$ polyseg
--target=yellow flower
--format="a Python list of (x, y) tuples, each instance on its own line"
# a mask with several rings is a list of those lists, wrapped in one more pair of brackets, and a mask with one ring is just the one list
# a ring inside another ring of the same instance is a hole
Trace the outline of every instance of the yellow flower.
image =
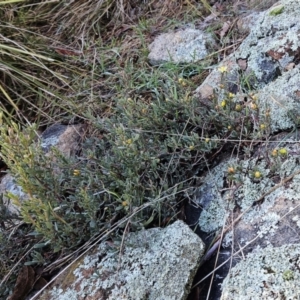
[(277, 157), (278, 156), (278, 152), (277, 149), (273, 149), (273, 152), (272, 150), (271, 154), (273, 157)]
[(80, 174), (80, 170), (76, 169), (73, 170), (73, 175), (75, 176), (79, 176)]
[(288, 152), (286, 148), (283, 148), (279, 149), (279, 153), (281, 156), (285, 156), (289, 153)]
[(222, 66), (218, 68), (218, 70), (220, 73), (224, 73), (227, 72), (227, 66)]
[(191, 151), (195, 149), (195, 147), (196, 146), (192, 145), (190, 146), (189, 147), (190, 152)]
[(261, 130), (265, 130), (266, 129), (266, 125), (264, 124), (260, 124), (260, 128)]
[(238, 113), (239, 112), (242, 110), (242, 106), (240, 104), (236, 104), (235, 109)]
[(191, 101), (191, 97), (187, 96), (189, 97), (185, 97), (184, 100), (184, 102), (189, 103)]
[(226, 101), (224, 99), (221, 103), (221, 107), (224, 108), (226, 105)]
[(182, 84), (183, 81), (184, 83), (184, 79), (182, 78), (178, 78), (178, 83), (181, 84)]
[(257, 179), (261, 178), (262, 174), (258, 171), (257, 171), (254, 173), (254, 177)]
[(256, 110), (257, 109), (257, 105), (255, 103), (251, 103), (250, 106), (251, 109)]
[(232, 126), (230, 124), (228, 127), (228, 130), (231, 130), (232, 128)]
[(210, 140), (210, 138), (205, 138), (205, 142), (208, 143)]
[(228, 96), (230, 98), (234, 98), (235, 95), (233, 93), (229, 93)]
[(256, 94), (252, 94), (251, 96), (252, 100), (257, 101), (258, 100), (258, 96)]
[(127, 145), (131, 145), (133, 141), (131, 140), (133, 139), (127, 139), (126, 142)]
[(142, 111), (143, 114), (146, 114), (147, 110), (146, 108), (143, 108)]
[(122, 201), (122, 206), (126, 207), (127, 205), (128, 207), (128, 202), (126, 201)]

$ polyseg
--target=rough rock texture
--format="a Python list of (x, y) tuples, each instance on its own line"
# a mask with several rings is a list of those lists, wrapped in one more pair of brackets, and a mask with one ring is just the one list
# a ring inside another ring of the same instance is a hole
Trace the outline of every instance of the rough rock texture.
[[(282, 132), (295, 128), (300, 122), (300, 25), (299, 21), (300, 2), (295, 0), (282, 0), (273, 7), (257, 15), (248, 35), (238, 50), (220, 64), (227, 67), (227, 71), (222, 73), (217, 69), (213, 70), (196, 92), (199, 98), (204, 99), (209, 103), (209, 97), (214, 94), (220, 103), (224, 98), (224, 93), (229, 91), (235, 95), (232, 101), (238, 102), (248, 96), (248, 91), (256, 90), (257, 118), (254, 122), (254, 129), (258, 130), (259, 123), (267, 125), (269, 136), (265, 144), (259, 146), (254, 154), (227, 159), (208, 172), (196, 195), (196, 205), (201, 208), (199, 226), (202, 231), (207, 233), (207, 240), (215, 232), (220, 233), (222, 228), (226, 229), (219, 257), (218, 265), (228, 260), (224, 267), (217, 270), (215, 274), (216, 279), (212, 289), (219, 289), (218, 285), (226, 275), (225, 269), (236, 265), (240, 259), (258, 248), (270, 247), (260, 251), (265, 256), (265, 260), (276, 261), (277, 250), (267, 250), (273, 247), (283, 246), (279, 251), (289, 248), (291, 244), (300, 243), (299, 229), (300, 221), (300, 150), (297, 133), (291, 134)], [(224, 288), (223, 299), (298, 299), (299, 292), (294, 289), (296, 282), (280, 280), (258, 282), (261, 278), (243, 281), (242, 276), (247, 276), (253, 271), (248, 268), (240, 278), (237, 271), (225, 280), (230, 282), (230, 288)], [(242, 270), (254, 263), (255, 254), (238, 268)], [(287, 155), (280, 155), (279, 149), (286, 149)], [(228, 173), (228, 167), (236, 170), (234, 175)], [(220, 83), (224, 83), (225, 89), (219, 88)], [(260, 172), (259, 178), (255, 178), (255, 172)], [(235, 276), (240, 279), (233, 281)]]
[[(4, 194), (9, 193), (10, 193), (17, 196), (20, 200), (21, 201), (26, 201), (28, 198), (27, 194), (25, 194), (20, 186), (16, 184), (14, 178), (10, 174), (6, 174), (1, 180), (0, 187), (0, 194), (6, 195)], [(5, 196), (3, 196), (3, 203), (5, 206), (9, 214), (19, 215), (20, 211), (19, 206), (18, 206), (14, 204)]]
[[(257, 151), (257, 155), (249, 159), (231, 159), (222, 163), (211, 171), (204, 180), (205, 183), (199, 188), (197, 202), (203, 209), (199, 220), (199, 224), (202, 230), (206, 232), (212, 232), (222, 227), (230, 212), (235, 208), (236, 216), (243, 212), (243, 216), (235, 228), (235, 232), (239, 230), (239, 226), (247, 226), (247, 230), (245, 230), (242, 238), (238, 241), (241, 246), (252, 239), (250, 227), (255, 231), (254, 235), (274, 232), (278, 229), (283, 230), (279, 224), (281, 222), (283, 226), (288, 214), (290, 219), (299, 213), (298, 208), (300, 205), (300, 173), (300, 168), (299, 164), (300, 158), (300, 146), (296, 142), (297, 136), (292, 134), (289, 138), (289, 143), (285, 143), (280, 139), (285, 136), (282, 134), (278, 137), (278, 141), (274, 140), (260, 147)], [(286, 149), (288, 154), (284, 157), (279, 154), (275, 157), (271, 156), (274, 149)], [(230, 167), (236, 168), (236, 172), (234, 176), (234, 180), (229, 180), (228, 169)], [(260, 179), (255, 178), (254, 173), (259, 171), (261, 175)], [(286, 231), (283, 238), (285, 242), (288, 238)], [(294, 226), (292, 222), (286, 229)], [(285, 221), (281, 220), (281, 216), (285, 216)], [(278, 245), (278, 234), (275, 243)], [(295, 236), (293, 236), (293, 242), (295, 242)], [(239, 237), (236, 232), (235, 238)], [(265, 242), (268, 239), (264, 237)]]
[[(297, 20), (300, 13), (299, 1), (293, 0), (284, 0), (263, 13), (259, 14), (250, 34), (241, 45), (239, 50), (223, 63), (227, 66), (227, 76), (234, 77), (242, 71), (238, 59), (246, 60), (246, 67), (245, 72), (249, 71), (254, 72), (256, 79), (255, 84), (258, 89), (257, 96), (257, 103), (260, 121), (270, 126), (270, 133), (293, 128), (300, 115), (300, 70), (298, 65), (300, 56), (300, 24)], [(278, 179), (282, 180), (291, 174), (297, 165), (299, 151), (296, 136), (292, 136), (290, 141), (295, 144), (289, 144), (282, 142), (273, 141), (262, 150), (260, 155), (240, 161), (236, 160), (227, 161), (211, 171), (204, 181), (205, 182), (199, 190), (200, 196), (198, 202), (203, 208), (200, 223), (202, 230), (209, 232), (215, 230), (222, 225), (227, 212), (234, 207), (234, 200), (238, 204), (242, 212), (262, 195), (273, 187)], [(222, 76), (218, 70), (214, 70), (198, 89), (201, 97), (208, 96), (209, 92), (216, 88), (218, 82)], [(227, 172), (228, 166), (237, 166), (241, 169), (239, 183), (233, 191), (225, 192), (218, 192), (228, 185)], [(286, 147), (289, 153), (288, 157), (271, 157), (270, 153), (264, 153), (277, 147)], [(252, 177), (255, 170), (262, 172), (262, 178), (257, 181)], [(298, 195), (288, 196), (289, 190), (286, 186), (275, 190), (280, 191), (284, 188), (285, 197), (290, 199)], [(294, 62), (294, 68), (286, 70), (286, 66)], [(273, 14), (274, 8), (282, 7), (277, 14)], [(258, 217), (256, 211), (252, 217)], [(283, 140), (287, 137), (281, 136)], [(297, 176), (291, 181), (296, 180)]]
[(91, 254), (86, 256), (78, 262), (71, 266), (67, 273), (62, 274), (53, 284), (51, 288), (42, 294), (39, 299), (43, 300), (56, 299), (77, 300), (87, 299), (91, 300), (128, 299), (140, 300), (144, 299), (151, 300), (175, 300), (186, 299), (194, 276), (204, 251), (204, 245), (200, 238), (190, 230), (188, 226), (181, 221), (177, 221), (164, 229), (156, 228), (129, 234), (126, 238), (121, 253), (119, 245), (103, 243)]
[[(240, 259), (241, 255), (245, 256), (258, 247), (263, 248), (269, 246), (276, 247), (300, 242), (299, 230), (300, 224), (300, 148), (297, 134), (290, 134), (282, 133), (259, 147), (250, 159), (228, 159), (212, 170), (204, 179), (204, 184), (199, 188), (196, 199), (197, 204), (202, 207), (199, 220), (199, 226), (202, 231), (207, 233), (218, 232), (224, 227), (226, 230), (222, 244), (219, 265), (228, 259), (227, 265), (235, 265)], [(228, 266), (216, 271), (217, 278), (225, 275)], [(228, 167), (235, 168), (236, 172), (234, 176), (228, 174)], [(287, 150), (287, 155), (280, 155), (279, 149)], [(255, 172), (260, 172), (261, 178), (255, 178)], [(250, 299), (250, 298), (234, 298), (230, 299)], [(262, 299), (258, 296), (252, 299)], [(273, 151), (277, 148), (277, 153)], [(238, 223), (233, 221), (238, 219)]]
[(207, 34), (199, 30), (188, 28), (189, 29), (181, 30), (176, 32), (166, 33), (159, 35), (149, 46), (150, 54), (149, 52), (148, 58), (151, 64), (156, 65), (165, 62), (172, 61), (176, 63), (183, 62), (194, 62), (204, 58), (204, 57), (208, 55), (208, 46), (213, 44), (213, 39)]
[(258, 300), (281, 299), (299, 299), (300, 290), (299, 286), (300, 276), (300, 244), (293, 245), (286, 245), (278, 248), (268, 247), (264, 249), (259, 249), (248, 255), (246, 259), (237, 264), (230, 272), (230, 275), (223, 281), (223, 293), (221, 299), (224, 300)]
[(43, 133), (41, 137), (41, 145), (44, 151), (48, 152), (53, 145), (63, 154), (68, 157), (75, 154), (75, 153), (79, 148), (79, 142), (81, 138), (82, 130), (83, 129), (82, 125), (65, 125), (55, 124), (46, 129)]
[[(43, 149), (48, 154), (52, 146), (54, 146), (63, 154), (68, 157), (75, 154), (78, 149), (83, 129), (81, 125), (60, 125), (56, 124), (49, 127), (41, 136), (41, 145)], [(10, 174), (6, 174), (1, 180), (0, 187), (0, 194), (5, 194), (9, 192), (17, 196), (20, 202), (26, 201), (28, 197), (22, 190), (22, 188), (16, 184), (14, 178)], [(9, 214), (19, 214), (20, 210), (17, 205), (12, 203), (8, 198), (4, 196), (3, 199), (4, 204), (7, 208)]]
[[(270, 119), (271, 134), (280, 130), (285, 130), (292, 127), (295, 119), (300, 114), (299, 99), (300, 101), (299, 78), (300, 40), (300, 23), (298, 22), (300, 10), (299, 0), (283, 0), (279, 3), (264, 12), (257, 15), (254, 23), (251, 27), (251, 31), (247, 38), (243, 41), (238, 50), (228, 57), (221, 65), (227, 67), (227, 72), (222, 75), (217, 69), (213, 70), (203, 83), (196, 91), (196, 95), (203, 99), (207, 99), (216, 92), (219, 97), (219, 102), (224, 99), (223, 92), (218, 88), (221, 82), (225, 85), (226, 89), (238, 96), (244, 94), (239, 88), (246, 82), (244, 89), (251, 87), (254, 89), (259, 89), (258, 98), (258, 104), (260, 116), (264, 116), (268, 111)], [(279, 6), (283, 8), (276, 15), (273, 12)]]

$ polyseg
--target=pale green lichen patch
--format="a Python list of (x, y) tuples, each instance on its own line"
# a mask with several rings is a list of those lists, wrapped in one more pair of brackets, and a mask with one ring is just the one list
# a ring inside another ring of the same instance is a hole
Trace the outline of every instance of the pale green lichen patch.
[[(205, 185), (201, 186), (199, 190), (202, 195), (200, 198), (196, 200), (203, 208), (199, 221), (199, 225), (202, 231), (207, 232), (211, 232), (216, 230), (223, 226), (225, 219), (228, 215), (228, 211), (229, 203), (224, 200), (220, 192), (223, 187), (224, 183), (224, 178), (226, 175), (227, 169), (231, 161), (229, 163), (225, 163), (221, 164), (213, 169), (204, 179)], [(209, 201), (203, 202), (203, 197), (206, 197), (202, 194), (210, 195)]]
[[(279, 150), (285, 148), (288, 154), (283, 157), (280, 156), (272, 157), (272, 148), (267, 148), (263, 150), (264, 154), (262, 157), (258, 156), (247, 160), (230, 160), (221, 164), (213, 170), (204, 180), (205, 184), (200, 189), (206, 187), (208, 183), (211, 187), (209, 191), (211, 202), (204, 207), (199, 220), (199, 224), (202, 231), (211, 232), (219, 229), (223, 226), (224, 221), (233, 210), (233, 208), (238, 206), (243, 214), (242, 220), (252, 226), (256, 224), (256, 232), (259, 236), (272, 235), (276, 233), (281, 216), (277, 211), (271, 211), (276, 206), (278, 199), (285, 199), (291, 206), (299, 200), (300, 188), (300, 174), (297, 174), (290, 179), (286, 185), (280, 185), (281, 182), (299, 170), (300, 149), (298, 143), (285, 143), (281, 141)], [(235, 177), (230, 181), (231, 174), (227, 172), (231, 165), (236, 165)], [(230, 236), (226, 236), (225, 245), (230, 245)], [(257, 179), (254, 174), (258, 171), (261, 176)], [(292, 136), (288, 140), (290, 141), (294, 140)], [(198, 199), (200, 204), (202, 199)], [(259, 205), (254, 205), (259, 201)], [(205, 189), (206, 194), (209, 192)]]
[(299, 269), (300, 265), (300, 244), (295, 244), (293, 245), (286, 245), (277, 248), (267, 247), (264, 249), (259, 249), (248, 255), (246, 259), (238, 263), (230, 272), (222, 284), (223, 293), (221, 299), (223, 300), (240, 299), (247, 300), (290, 299), (298, 299), (300, 291), (299, 285), (300, 277), (300, 273)]
[[(211, 186), (210, 193), (213, 200), (205, 207), (204, 207), (199, 220), (199, 225), (202, 231), (207, 232), (212, 232), (222, 227), (229, 214), (237, 204), (242, 208), (242, 211), (248, 209), (261, 195), (269, 190), (274, 184), (272, 180), (268, 178), (269, 170), (266, 165), (266, 161), (259, 162), (255, 159), (242, 161), (237, 161), (232, 159), (227, 162), (221, 164), (211, 171), (211, 172), (204, 180), (207, 186), (208, 182)], [(229, 183), (228, 176), (228, 168), (237, 163), (240, 167), (239, 173), (237, 173), (237, 183), (233, 183), (231, 188), (226, 188), (225, 183)], [(261, 179), (257, 180), (253, 177), (254, 170), (260, 170), (262, 177)], [(257, 211), (253, 213), (257, 215)], [(253, 212), (249, 212), (248, 215), (250, 214)]]
[[(267, 72), (269, 71), (273, 71), (277, 68), (281, 69), (283, 63), (288, 55), (284, 55), (284, 48), (288, 46), (293, 51), (297, 51), (300, 45), (299, 34), (299, 22), (296, 22), (299, 15), (299, 1), (293, 0), (282, 1), (281, 7), (284, 7), (277, 16), (270, 14), (274, 8), (269, 9), (266, 13), (259, 15), (253, 27), (251, 27), (251, 32), (241, 45), (240, 50), (236, 53), (236, 57), (240, 58), (247, 59), (248, 67), (253, 71), (258, 79), (269, 79)], [(273, 60), (274, 59), (266, 54), (271, 50), (279, 53), (283, 53), (282, 57), (280, 55), (280, 63)], [(287, 60), (291, 62), (293, 58)]]
[(279, 130), (283, 130), (295, 127), (295, 124), (299, 123), (300, 111), (300, 100), (297, 95), (299, 87), (300, 76), (300, 72), (298, 68), (296, 68), (286, 73), (265, 87), (258, 93), (259, 103), (258, 102), (260, 117), (263, 118), (268, 111), (271, 119), (269, 120), (271, 132), (275, 132)]
[(133, 299), (137, 300), (152, 299), (165, 300), (170, 299), (186, 299), (194, 276), (204, 251), (204, 245), (199, 237), (190, 230), (188, 226), (181, 221), (178, 221), (164, 229), (156, 228), (130, 234), (126, 237), (124, 244), (102, 243), (94, 254), (86, 255), (81, 265), (76, 268), (73, 272), (75, 280), (67, 286), (54, 284), (54, 287), (48, 292), (52, 296), (46, 299), (54, 299), (67, 300), (74, 299), (78, 300), (85, 299), (98, 300)]

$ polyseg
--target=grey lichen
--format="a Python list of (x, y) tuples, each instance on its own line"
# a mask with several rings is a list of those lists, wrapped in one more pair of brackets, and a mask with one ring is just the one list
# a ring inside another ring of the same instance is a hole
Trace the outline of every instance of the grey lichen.
[(89, 299), (106, 300), (124, 299), (147, 300), (153, 299), (164, 300), (186, 299), (195, 273), (204, 250), (204, 245), (198, 236), (191, 231), (185, 223), (178, 221), (164, 229), (156, 228), (136, 233), (129, 234), (126, 239), (121, 251), (118, 245), (109, 245), (105, 243), (100, 244), (98, 250), (95, 254), (85, 256), (83, 263), (74, 270), (75, 282), (68, 284), (68, 288), (64, 289), (61, 286), (55, 287), (50, 291), (52, 299), (68, 300), (73, 299), (84, 299), (88, 294)]
[(214, 44), (213, 38), (208, 34), (196, 29), (190, 28), (185, 29), (177, 31), (176, 33), (166, 33), (162, 34), (155, 39), (153, 43), (149, 45), (150, 52), (148, 57), (151, 64), (155, 65), (169, 61), (172, 61), (176, 63), (181, 62), (194, 62), (202, 59), (209, 54), (207, 47), (208, 44)]
[(299, 33), (299, 22), (297, 22), (299, 13), (299, 1), (293, 0), (282, 0), (282, 5), (285, 9), (280, 11), (282, 12), (274, 17), (271, 13), (274, 8), (270, 8), (267, 12), (258, 16), (257, 20), (251, 29), (251, 33), (249, 35), (244, 41), (239, 50), (236, 54), (238, 58), (242, 58), (247, 59), (248, 65), (255, 73), (256, 77), (260, 80), (266, 75), (266, 68), (261, 68), (265, 61), (276, 68), (281, 68), (281, 65), (269, 58), (264, 54), (271, 50), (282, 52), (284, 46), (291, 45), (291, 49), (295, 51), (300, 47)]
[[(206, 232), (210, 232), (222, 228), (225, 220), (237, 204), (243, 214), (242, 220), (249, 224), (256, 224), (258, 236), (271, 235), (276, 233), (278, 223), (282, 217), (276, 212), (271, 211), (277, 200), (283, 197), (286, 201), (290, 201), (291, 209), (295, 201), (299, 201), (300, 185), (300, 174), (297, 174), (290, 179), (288, 186), (280, 185), (280, 182), (299, 171), (299, 159), (300, 148), (298, 143), (285, 143), (282, 141), (280, 146), (287, 150), (289, 154), (285, 157), (271, 157), (271, 148), (264, 151), (269, 151), (268, 160), (261, 157), (255, 157), (250, 159), (240, 160), (230, 160), (221, 164), (217, 167), (205, 178), (203, 187), (207, 193), (207, 184), (211, 185), (210, 194), (211, 202), (204, 207), (199, 220), (199, 224), (201, 229)], [(237, 182), (230, 182), (228, 178), (229, 176), (227, 169), (233, 164), (238, 165), (240, 170), (236, 173)], [(224, 246), (230, 245), (231, 232), (225, 236)], [(253, 175), (253, 170), (259, 170), (261, 177), (257, 181)], [(255, 205), (259, 199), (263, 200), (257, 205)], [(226, 184), (230, 183), (230, 188), (226, 188)], [(293, 141), (292, 135), (288, 141)]]
[(230, 163), (223, 163), (213, 169), (204, 179), (205, 184), (199, 188), (199, 194), (202, 195), (204, 191), (207, 195), (208, 192), (210, 196), (210, 202), (208, 202), (203, 205), (203, 197), (201, 197), (196, 200), (203, 208), (199, 221), (199, 225), (202, 231), (207, 232), (211, 232), (216, 230), (222, 227), (229, 212), (229, 207), (230, 203), (225, 201), (222, 197), (220, 192), (223, 187), (224, 181), (224, 177), (227, 171), (227, 168)]
[(300, 264), (300, 244), (295, 244), (293, 245), (286, 245), (278, 248), (268, 247), (264, 249), (259, 249), (248, 255), (246, 259), (237, 264), (230, 272), (222, 284), (222, 289), (223, 291), (221, 299), (226, 300), (232, 299), (239, 300), (251, 300), (288, 299), (298, 299), (300, 292), (299, 284), (300, 276), (299, 268)]
[(266, 113), (268, 111), (270, 115), (270, 126), (271, 132), (275, 132), (279, 130), (284, 130), (295, 127), (295, 122), (298, 122), (297, 118), (300, 114), (300, 107), (299, 100), (296, 94), (299, 88), (300, 72), (298, 68), (297, 68), (285, 73), (274, 81), (266, 86), (258, 93), (260, 113), (260, 116), (263, 117)]

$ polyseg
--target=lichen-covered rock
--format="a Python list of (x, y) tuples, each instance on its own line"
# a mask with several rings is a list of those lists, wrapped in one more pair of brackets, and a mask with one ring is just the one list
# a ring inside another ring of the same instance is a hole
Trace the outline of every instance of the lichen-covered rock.
[[(220, 103), (223, 99), (223, 94), (219, 86), (222, 80), (226, 90), (238, 95), (243, 93), (239, 87), (246, 81), (247, 85), (244, 89), (256, 90), (258, 94), (258, 105), (260, 117), (263, 122), (267, 113), (271, 120), (267, 120), (270, 126), (270, 133), (288, 129), (292, 127), (300, 114), (300, 92), (298, 83), (300, 77), (299, 73), (300, 43), (300, 22), (298, 22), (300, 11), (299, 0), (283, 0), (275, 6), (258, 15), (255, 19), (255, 21), (247, 38), (243, 41), (238, 50), (220, 64), (228, 69), (222, 77), (218, 69), (213, 70), (200, 87), (197, 88), (196, 95), (203, 99), (207, 99), (215, 93), (219, 98)], [(280, 6), (281, 8), (276, 14), (272, 13), (275, 8)]]
[[(236, 240), (241, 245), (250, 240), (257, 234), (263, 235), (277, 229), (283, 230), (279, 223), (285, 224), (281, 221), (281, 216), (287, 214), (285, 219), (291, 218), (300, 213), (300, 209), (294, 206), (298, 200), (300, 205), (300, 167), (298, 163), (300, 159), (300, 147), (297, 142), (297, 135), (289, 135), (289, 143), (284, 142), (284, 133), (273, 139), (269, 144), (267, 143), (259, 148), (256, 155), (249, 159), (228, 159), (212, 170), (203, 180), (204, 184), (200, 186), (197, 195), (196, 202), (204, 208), (200, 216), (199, 223), (201, 230), (207, 232), (211, 232), (221, 228), (229, 214), (235, 209), (235, 215), (243, 213), (243, 216), (235, 226), (235, 238), (242, 236), (238, 234), (239, 226), (246, 223), (247, 230), (243, 233), (243, 240)], [(228, 172), (228, 168), (233, 168), (236, 170), (233, 177)], [(249, 227), (253, 227), (254, 232), (249, 239), (246, 238), (251, 231)], [(278, 154), (280, 149), (284, 149), (287, 154), (283, 155)], [(284, 238), (287, 243), (289, 235), (285, 231)], [(225, 188), (230, 182), (230, 189)], [(259, 172), (259, 178), (254, 177)], [(205, 195), (201, 192), (205, 190)], [(265, 236), (263, 240), (268, 240)], [(207, 199), (209, 194), (209, 202)], [(278, 246), (278, 239), (276, 243)]]
[[(40, 140), (42, 149), (45, 151), (46, 155), (51, 152), (51, 147), (55, 146), (61, 153), (67, 157), (75, 154), (79, 147), (82, 132), (83, 128), (82, 125), (62, 125), (56, 124), (49, 127), (41, 136), (41, 140)], [(0, 194), (10, 193), (17, 196), (20, 203), (24, 201), (28, 200), (28, 195), (22, 191), (22, 188), (16, 184), (15, 179), (10, 174), (6, 174), (6, 175), (2, 177), (0, 185)], [(12, 203), (10, 199), (3, 195), (3, 202), (9, 214), (14, 214), (18, 215), (20, 211), (19, 205)]]
[[(258, 247), (263, 248), (271, 245), (276, 247), (300, 242), (300, 238), (297, 234), (300, 226), (300, 149), (297, 134), (282, 133), (259, 147), (253, 156), (248, 159), (228, 159), (212, 170), (203, 180), (203, 184), (199, 189), (196, 199), (198, 204), (203, 208), (199, 220), (199, 225), (202, 231), (209, 233), (226, 229), (222, 243), (221, 258), (220, 263), (228, 260), (227, 265), (234, 266), (239, 260), (241, 254), (246, 255)], [(234, 175), (228, 173), (228, 167), (235, 170)], [(251, 299), (240, 297), (224, 298), (225, 299)], [(224, 274), (222, 269), (216, 271), (216, 275)], [(263, 299), (255, 296), (253, 299)]]
[(223, 290), (221, 300), (258, 300), (281, 299), (299, 299), (300, 289), (299, 285), (300, 277), (300, 244), (295, 244), (291, 245), (286, 245), (277, 248), (269, 247), (255, 251), (247, 256), (246, 259), (241, 261), (232, 269), (224, 281), (222, 287)]
[(6, 174), (6, 175), (2, 177), (0, 185), (0, 194), (3, 194), (3, 204), (4, 204), (8, 214), (15, 215), (19, 215), (20, 211), (20, 210), (19, 206), (11, 202), (5, 195), (6, 193), (10, 193), (17, 196), (20, 201), (25, 201), (29, 198), (27, 194), (23, 192), (22, 188), (18, 185), (16, 183), (12, 175), (8, 174)]
[(48, 290), (43, 293), (39, 299), (44, 300), (65, 300), (80, 300), (87, 299), (91, 300), (128, 299), (140, 300), (144, 299), (151, 300), (175, 300), (186, 299), (194, 276), (204, 251), (204, 245), (200, 238), (190, 230), (188, 226), (181, 221), (177, 221), (165, 229), (156, 228), (129, 234), (125, 237), (124, 244), (102, 243), (98, 248), (70, 267), (69, 271), (61, 275)]
[(209, 54), (208, 50), (208, 46), (213, 44), (213, 40), (211, 36), (199, 30), (188, 28), (184, 30), (180, 30), (176, 32), (166, 33), (159, 35), (149, 46), (150, 52), (148, 58), (151, 64), (155, 65), (170, 61), (177, 63), (183, 62), (194, 62), (202, 59)]

